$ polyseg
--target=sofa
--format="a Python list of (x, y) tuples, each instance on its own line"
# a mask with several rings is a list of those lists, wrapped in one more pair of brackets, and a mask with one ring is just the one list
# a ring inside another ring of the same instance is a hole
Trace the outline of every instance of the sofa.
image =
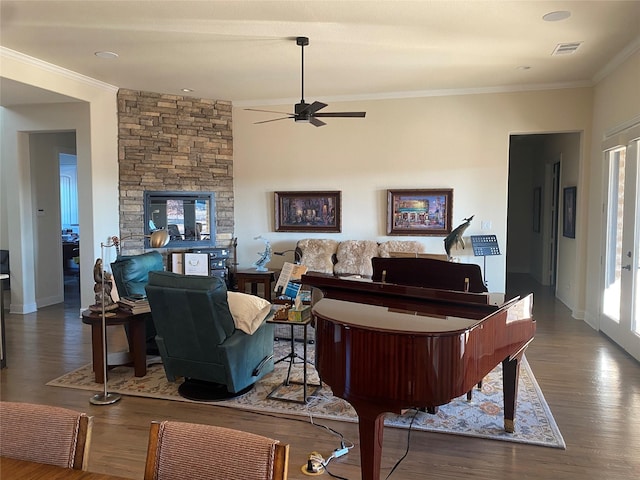
[(424, 247), (420, 242), (407, 240), (392, 240), (379, 243), (371, 240), (344, 240), (340, 241), (332, 239), (302, 239), (297, 242), (295, 253), (297, 262), (307, 267), (309, 271), (331, 274), (342, 276), (357, 275), (367, 278), (371, 278), (373, 273), (371, 258), (380, 257), (386, 258), (391, 257), (393, 253), (415, 254), (424, 253)]

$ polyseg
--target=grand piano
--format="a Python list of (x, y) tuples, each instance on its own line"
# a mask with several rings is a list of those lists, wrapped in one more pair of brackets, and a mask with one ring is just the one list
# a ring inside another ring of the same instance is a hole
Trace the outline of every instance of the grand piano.
[[(312, 310), (315, 319), (316, 341), (316, 368), (322, 380), (332, 388), (333, 394), (349, 402), (358, 413), (362, 480), (379, 480), (385, 412), (401, 413), (402, 409), (417, 408), (431, 410), (471, 391), (489, 372), (502, 362), (504, 399), (504, 425), (506, 431), (513, 432), (515, 415), (520, 361), (535, 332), (532, 295), (503, 301), (483, 291), (467, 291), (474, 282), (470, 277), (455, 278), (450, 263), (434, 260), (454, 286), (461, 285), (460, 290), (432, 288), (430, 279), (412, 277), (404, 281), (409, 284), (388, 283), (386, 277), (402, 282), (402, 270), (419, 272), (418, 277), (438, 275), (429, 259), (384, 259), (383, 271), (377, 270), (374, 258), (374, 281), (341, 278), (310, 272), (302, 277), (301, 282), (321, 291), (323, 297), (314, 303)], [(428, 275), (419, 265), (431, 267)], [(483, 284), (475, 290), (486, 290)]]

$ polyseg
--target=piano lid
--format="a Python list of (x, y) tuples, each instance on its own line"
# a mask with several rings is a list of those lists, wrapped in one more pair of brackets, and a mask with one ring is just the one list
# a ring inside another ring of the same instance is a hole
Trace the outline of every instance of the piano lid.
[(322, 298), (312, 308), (313, 313), (338, 323), (358, 328), (396, 332), (423, 334), (433, 333), (437, 334), (459, 332), (467, 330), (480, 323), (483, 319), (456, 316), (432, 314), (428, 313), (346, 301), (327, 298)]

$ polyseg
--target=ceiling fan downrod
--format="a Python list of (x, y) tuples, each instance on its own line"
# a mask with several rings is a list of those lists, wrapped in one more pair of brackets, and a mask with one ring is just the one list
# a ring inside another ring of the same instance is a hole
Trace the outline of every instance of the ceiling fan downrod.
[(309, 37), (296, 37), (296, 44), (301, 47), (301, 104), (305, 104), (304, 95), (304, 47), (309, 45)]

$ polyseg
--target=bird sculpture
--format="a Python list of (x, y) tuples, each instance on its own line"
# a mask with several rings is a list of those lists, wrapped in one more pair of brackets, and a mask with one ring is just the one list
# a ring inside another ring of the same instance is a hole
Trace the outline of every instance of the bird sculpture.
[(474, 215), (464, 219), (464, 222), (454, 229), (444, 240), (444, 246), (448, 259), (451, 260), (451, 250), (455, 245), (459, 245), (463, 250), (465, 246), (463, 238), (463, 235), (465, 231), (469, 226)]
[(114, 310), (118, 308), (118, 304), (114, 302), (111, 296), (112, 284), (112, 275), (103, 269), (103, 259), (98, 258), (95, 263), (93, 272), (95, 284), (94, 287), (95, 298), (96, 304), (88, 306), (91, 311), (101, 312), (102, 310), (109, 311)]
[(268, 240), (259, 235), (253, 239), (262, 239), (265, 244), (265, 248), (263, 252), (259, 252), (260, 258), (252, 265), (256, 267), (256, 271), (263, 271), (261, 272), (268, 271), (265, 265), (270, 262), (271, 258), (272, 250), (270, 244)]

